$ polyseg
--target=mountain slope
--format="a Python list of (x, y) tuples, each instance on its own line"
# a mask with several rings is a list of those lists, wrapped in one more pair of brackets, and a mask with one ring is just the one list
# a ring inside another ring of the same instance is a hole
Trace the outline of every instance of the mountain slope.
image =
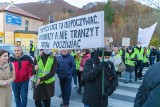
[(62, 0), (55, 0), (55, 2), (50, 4), (49, 4), (38, 2), (25, 3), (21, 4), (16, 4), (16, 6), (28, 12), (41, 18), (44, 19), (45, 23), (49, 22), (48, 21), (48, 17), (49, 15), (56, 16), (60, 13), (62, 13), (62, 12), (70, 10), (75, 11), (79, 10), (80, 9), (76, 7), (71, 5), (66, 2)]

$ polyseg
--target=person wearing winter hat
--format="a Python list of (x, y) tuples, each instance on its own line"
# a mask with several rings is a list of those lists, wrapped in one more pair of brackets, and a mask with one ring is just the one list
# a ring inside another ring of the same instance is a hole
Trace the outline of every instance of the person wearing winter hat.
[[(109, 96), (115, 91), (117, 86), (118, 86), (118, 79), (115, 71), (114, 64), (110, 61), (109, 60), (112, 54), (112, 52), (111, 48), (107, 47), (106, 46), (104, 53), (104, 61), (103, 63), (102, 56), (102, 51), (96, 51), (96, 54), (95, 52), (94, 57), (87, 60), (84, 66), (83, 73), (83, 79), (85, 82), (84, 94), (83, 95), (82, 102), (84, 103), (84, 107), (107, 107), (108, 105), (108, 96)], [(104, 94), (102, 94), (102, 72), (104, 69)]]

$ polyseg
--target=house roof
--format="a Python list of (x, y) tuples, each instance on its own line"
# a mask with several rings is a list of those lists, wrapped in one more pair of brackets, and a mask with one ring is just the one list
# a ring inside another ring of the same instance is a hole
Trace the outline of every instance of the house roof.
[(1, 4), (0, 7), (0, 12), (3, 12), (1, 11), (5, 12), (4, 11), (14, 13), (20, 15), (28, 17), (39, 20), (43, 21), (44, 20), (36, 16), (31, 14), (32, 13), (26, 12), (26, 11), (19, 8), (13, 5), (9, 4), (10, 5), (6, 4)]

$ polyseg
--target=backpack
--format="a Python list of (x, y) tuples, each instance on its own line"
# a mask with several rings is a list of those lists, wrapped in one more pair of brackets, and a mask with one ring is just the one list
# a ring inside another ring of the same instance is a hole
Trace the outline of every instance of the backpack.
[(126, 69), (126, 67), (123, 61), (118, 65), (118, 72), (124, 72)]

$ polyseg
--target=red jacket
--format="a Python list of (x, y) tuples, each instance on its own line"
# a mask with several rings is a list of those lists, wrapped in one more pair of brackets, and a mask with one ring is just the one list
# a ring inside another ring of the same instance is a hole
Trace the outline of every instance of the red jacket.
[(21, 58), (17, 59), (13, 56), (10, 57), (10, 61), (13, 65), (14, 63), (15, 70), (16, 78), (14, 82), (22, 82), (27, 80), (34, 74), (32, 73), (33, 67), (33, 62), (30, 56), (25, 55), (24, 54)]

